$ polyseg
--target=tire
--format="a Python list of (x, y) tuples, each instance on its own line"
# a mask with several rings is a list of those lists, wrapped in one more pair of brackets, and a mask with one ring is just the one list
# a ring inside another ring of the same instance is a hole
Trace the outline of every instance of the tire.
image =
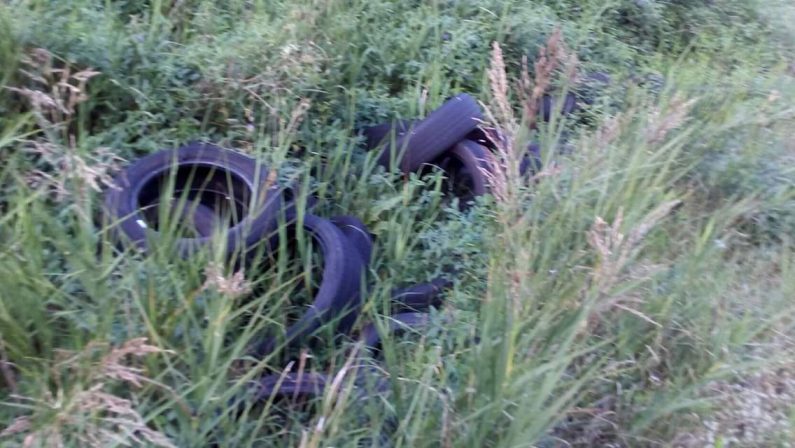
[[(285, 374), (271, 374), (258, 379), (256, 385), (243, 403), (251, 401), (260, 402), (271, 400), (322, 400), (328, 387), (333, 387), (340, 377), (311, 372), (290, 372)], [(353, 405), (347, 412), (355, 413), (355, 419), (360, 427), (366, 427), (370, 424), (372, 415), (367, 411), (374, 406), (380, 406), (384, 400), (389, 401), (390, 381), (384, 376), (381, 368), (365, 367), (358, 363), (353, 372), (349, 371), (347, 375), (354, 374), (352, 389), (344, 393)], [(360, 437), (356, 446), (390, 447), (393, 436), (399, 427), (399, 419), (395, 416), (388, 416), (381, 424), (381, 431), (373, 436)], [(339, 387), (348, 387), (346, 376), (343, 384), (335, 385)], [(247, 411), (247, 407), (240, 406), (239, 415)], [(329, 397), (334, 397), (337, 393), (333, 392)]]
[[(393, 122), (380, 124), (364, 128), (358, 133), (365, 138), (365, 149), (369, 151), (387, 143), (391, 133), (394, 129), (396, 139), (403, 136), (407, 131), (421, 121), (419, 120), (397, 120)], [(476, 127), (465, 136), (464, 139), (473, 141), (494, 150), (493, 135), (480, 127)]]
[(418, 284), (407, 288), (399, 289), (393, 291), (391, 297), (393, 313), (412, 312), (423, 312), (432, 307), (439, 307), (443, 303), (443, 299), (442, 295), (444, 291), (452, 286), (452, 281), (442, 278), (436, 278), (430, 282)]
[[(534, 175), (541, 171), (543, 166), (540, 151), (540, 146), (534, 142), (528, 143), (526, 154), (521, 158), (519, 170), (521, 175)], [(470, 133), (467, 138), (491, 150), (496, 150), (498, 145), (494, 142), (505, 138), (502, 134), (499, 129), (491, 128), (480, 128)]]
[[(365, 277), (372, 258), (373, 240), (371, 235), (365, 224), (359, 219), (353, 216), (340, 216), (330, 219), (337, 226), (347, 238), (353, 250), (357, 253), (349, 256), (354, 256), (358, 255), (363, 263), (363, 275)], [(340, 321), (338, 327), (338, 331), (342, 334), (347, 334), (350, 332), (358, 318), (358, 312), (352, 312), (344, 315)], [(358, 306), (362, 305), (358, 302)]]
[[(273, 231), (277, 224), (277, 213), (283, 202), (281, 188), (275, 185), (270, 185), (266, 175), (268, 170), (249, 157), (208, 144), (188, 144), (175, 150), (164, 150), (142, 158), (127, 167), (114, 179), (117, 187), (106, 192), (104, 202), (105, 216), (114, 227), (115, 236), (123, 243), (128, 243), (145, 251), (150, 251), (157, 242), (156, 237), (162, 236), (158, 228), (159, 222), (154, 213), (159, 215), (161, 186), (156, 183), (174, 178), (175, 196), (168, 199), (182, 202), (183, 206), (189, 206), (197, 203), (212, 209), (223, 202), (239, 216), (230, 223), (226, 233), (226, 250), (229, 255), (255, 244), (266, 234)], [(209, 244), (212, 237), (208, 235), (192, 238), (177, 238), (175, 245), (179, 256), (187, 257), (200, 248)], [(206, 211), (198, 215), (194, 214), (194, 219), (201, 219), (203, 226), (208, 218)], [(213, 211), (213, 220), (219, 214)], [(176, 168), (176, 175), (170, 174)], [(186, 199), (180, 198), (184, 194)]]
[(291, 397), (314, 398), (322, 397), (326, 387), (330, 382), (326, 375), (315, 373), (306, 372), (301, 374), (295, 373), (291, 373), (284, 375), (266, 375), (258, 380), (257, 388), (254, 395), (254, 400), (259, 401), (277, 397)]
[(420, 120), (397, 120), (393, 122), (384, 123), (364, 128), (360, 133), (365, 139), (365, 147), (368, 151), (378, 147), (387, 142), (391, 132), (394, 130), (395, 134), (395, 138), (399, 138), (409, 130), (412, 126), (417, 124)]
[[(322, 280), (312, 304), (302, 317), (287, 328), (284, 338), (287, 346), (303, 341), (323, 325), (337, 318), (343, 323), (356, 318), (360, 309), (362, 280), (365, 274), (365, 265), (358, 251), (339, 228), (330, 221), (307, 213), (304, 218), (302, 225), (320, 246), (323, 254), (324, 262)], [(262, 357), (273, 351), (276, 345), (276, 338), (269, 338), (254, 347), (253, 352), (255, 356)]]
[(405, 173), (414, 172), (424, 164), (432, 161), (458, 142), (466, 137), (472, 130), (476, 129), (482, 117), (482, 112), (477, 102), (470, 95), (460, 94), (445, 102), (442, 106), (435, 110), (426, 118), (397, 139), (394, 145), (388, 145), (382, 152), (378, 160), (381, 165), (388, 167), (393, 159), (398, 160), (400, 170)]
[[(543, 121), (548, 122), (550, 121), (553, 113), (558, 105), (556, 104), (558, 100), (556, 97), (549, 95), (544, 95), (539, 101), (539, 114)], [(566, 94), (560, 111), (561, 116), (566, 116), (571, 114), (576, 111), (578, 107), (576, 94), (570, 92)]]
[[(462, 205), (471, 200), (488, 192), (488, 177), (486, 173), (491, 172), (493, 157), (484, 144), (493, 144), (490, 136), (483, 130), (477, 127), (467, 133), (463, 139), (447, 150), (438, 158), (431, 163), (441, 168), (452, 177), (459, 174), (459, 178), (466, 178), (470, 193), (465, 195), (458, 195), (462, 200)], [(368, 147), (373, 144), (377, 146), (394, 130), (397, 136), (404, 135), (408, 130), (417, 125), (416, 121), (403, 120), (392, 123), (383, 124), (368, 128), (364, 131), (367, 138)], [(458, 185), (450, 185), (450, 190), (454, 190)], [(455, 183), (454, 179), (450, 180)]]
[(331, 222), (335, 224), (345, 235), (353, 246), (358, 252), (363, 262), (368, 265), (372, 258), (373, 242), (373, 238), (365, 224), (360, 219), (353, 216), (339, 216), (331, 218)]
[[(580, 108), (580, 103), (592, 105), (599, 90), (603, 90), (612, 83), (612, 79), (609, 74), (602, 72), (593, 72), (584, 76), (580, 82), (571, 89), (566, 95), (561, 106), (560, 114), (564, 116), (572, 114)], [(539, 101), (539, 114), (544, 122), (549, 122), (556, 106), (557, 97), (550, 95), (544, 95)]]
[(521, 175), (534, 175), (541, 171), (542, 167), (542, 162), (540, 152), (540, 146), (536, 143), (530, 143), (528, 146), (528, 151), (520, 163), (519, 171)]
[[(327, 387), (332, 384), (333, 378), (329, 375), (312, 372), (290, 372), (285, 374), (274, 374), (266, 375), (258, 379), (253, 394), (253, 401), (261, 401), (273, 398), (321, 398), (324, 394)], [(378, 369), (365, 366), (363, 362), (356, 367), (354, 385), (355, 390), (352, 398), (359, 400), (368, 399), (374, 394), (378, 395), (386, 392), (389, 387), (389, 382)]]
[(489, 193), (489, 174), (493, 169), (494, 157), (487, 148), (470, 140), (462, 140), (453, 147), (434, 163), (445, 171), (448, 175), (450, 193), (460, 198), (462, 204), (470, 202), (476, 197)]

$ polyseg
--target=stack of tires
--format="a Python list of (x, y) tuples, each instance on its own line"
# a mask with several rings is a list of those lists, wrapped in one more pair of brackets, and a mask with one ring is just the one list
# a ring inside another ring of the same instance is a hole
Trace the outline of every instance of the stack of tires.
[[(263, 244), (271, 251), (277, 247), (275, 236), (281, 223), (285, 223), (291, 236), (300, 225), (321, 250), (324, 263), (321, 282), (309, 307), (278, 337), (266, 337), (252, 348), (252, 355), (264, 357), (280, 346), (304, 346), (319, 328), (330, 326), (339, 334), (352, 335), (366, 296), (367, 274), (373, 247), (373, 238), (364, 223), (354, 216), (320, 217), (308, 210), (298, 213), (294, 188), (279, 185), (270, 169), (247, 156), (209, 144), (195, 143), (177, 149), (160, 151), (137, 160), (117, 175), (114, 188), (105, 194), (104, 211), (118, 244), (147, 252), (170, 244), (179, 256), (188, 257), (212, 243), (221, 241), (224, 254), (231, 260), (243, 260), (255, 253), (254, 248)], [(481, 108), (471, 96), (462, 94), (450, 99), (424, 119), (376, 125), (363, 130), (367, 149), (380, 150), (378, 162), (388, 168), (395, 166), (404, 173), (419, 172), (430, 167), (443, 169), (448, 187), (444, 190), (465, 204), (489, 191), (490, 176), (494, 167), (493, 138), (479, 127), (483, 118)], [(386, 331), (392, 332), (407, 328), (423, 329), (429, 322), (429, 308), (440, 306), (443, 291), (451, 286), (449, 279), (439, 279), (393, 292), (392, 320)], [(282, 375), (261, 377), (255, 396), (261, 398), (277, 395), (318, 395), (329, 381), (321, 373), (301, 376)], [(377, 351), (382, 335), (374, 324), (365, 324), (357, 336), (367, 348)], [(538, 146), (531, 146), (523, 170), (538, 166)]]

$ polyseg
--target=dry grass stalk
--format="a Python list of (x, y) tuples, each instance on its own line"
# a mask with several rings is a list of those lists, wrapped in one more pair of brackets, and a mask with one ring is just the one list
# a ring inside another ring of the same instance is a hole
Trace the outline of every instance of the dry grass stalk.
[(488, 73), (492, 90), (492, 102), (490, 107), (484, 107), (486, 118), (500, 130), (499, 134), (492, 139), (497, 151), (497, 155), (487, 175), (491, 188), (492, 193), (500, 202), (507, 202), (510, 193), (508, 183), (510, 178), (508, 174), (519, 166), (513, 151), (510, 146), (515, 134), (517, 126), (508, 95), (507, 75), (501, 49), (498, 43), (494, 41), (490, 67)]
[(515, 123), (515, 120), (512, 107), (509, 100), (509, 87), (505, 65), (501, 48), (497, 42), (493, 42), (491, 63), (487, 72), (492, 92), (493, 102), (493, 108), (496, 112), (495, 117), (495, 122), (502, 123)]
[(620, 231), (624, 221), (623, 210), (619, 210), (612, 224), (608, 224), (604, 219), (598, 216), (587, 234), (587, 241), (596, 253), (598, 260), (592, 274), (592, 280), (600, 299), (594, 311), (594, 318), (610, 309), (618, 309), (628, 312), (645, 320), (655, 325), (659, 325), (650, 318), (628, 304), (639, 300), (627, 297), (611, 295), (610, 290), (621, 281), (624, 272), (642, 247), (642, 243), (647, 234), (675, 209), (683, 203), (679, 200), (672, 200), (659, 205), (644, 217), (636, 227), (627, 235)]
[(560, 28), (556, 28), (547, 41), (545, 46), (540, 48), (539, 56), (534, 63), (534, 77), (532, 82), (527, 70), (528, 64), (523, 59), (523, 71), (521, 77), (520, 91), (523, 95), (523, 103), (526, 123), (531, 128), (535, 127), (537, 119), (539, 102), (549, 88), (554, 74), (562, 62), (566, 65), (567, 75), (573, 78), (576, 65), (576, 58), (570, 57), (565, 49)]
[[(91, 447), (103, 447), (111, 445), (129, 446), (134, 444), (164, 447), (175, 447), (165, 435), (148, 427), (144, 419), (134, 407), (131, 401), (112, 394), (108, 390), (113, 383), (127, 383), (139, 388), (145, 382), (156, 384), (144, 375), (142, 369), (129, 365), (129, 358), (138, 358), (151, 354), (172, 352), (148, 344), (146, 338), (137, 338), (128, 341), (119, 347), (108, 349), (106, 344), (91, 343), (79, 353), (62, 352), (58, 354), (59, 360), (53, 366), (53, 373), (58, 389), (54, 395), (46, 389), (42, 398), (16, 397), (20, 401), (28, 402), (33, 411), (30, 415), (18, 417), (0, 433), (0, 437), (23, 436), (22, 446), (64, 446), (68, 443)], [(97, 351), (109, 350), (96, 361)], [(61, 378), (69, 379), (70, 386), (64, 385)]]
[(292, 136), (297, 130), (299, 125), (300, 125), (311, 106), (311, 101), (306, 98), (302, 98), (299, 103), (292, 111), (289, 120), (284, 128), (284, 134), (287, 136)]
[[(309, 357), (308, 351), (306, 349), (302, 349), (299, 358), (299, 363), (297, 373), (297, 383), (301, 383), (304, 377), (306, 369), (307, 361)], [(298, 398), (298, 393), (299, 391), (297, 387), (293, 395), (294, 400)]]
[(36, 401), (38, 405), (58, 414), (50, 424), (34, 430), (34, 420), (27, 416), (16, 418), (4, 431), (0, 432), (0, 437), (10, 437), (24, 433), (22, 447), (54, 446), (66, 446), (67, 442), (74, 439), (81, 446), (96, 448), (114, 445), (129, 446), (133, 443), (139, 445), (147, 445), (170, 448), (175, 446), (166, 436), (149, 428), (142, 417), (134, 408), (130, 401), (103, 391), (105, 384), (99, 383), (86, 390), (80, 391), (66, 401), (64, 396), (59, 396), (57, 400), (46, 402)]
[(30, 430), (31, 426), (31, 422), (30, 418), (26, 417), (16, 417), (0, 434), (0, 438), (6, 437), (25, 432)]
[(316, 418), (316, 422), (308, 439), (302, 439), (300, 446), (308, 448), (316, 448), (321, 446), (324, 434), (335, 415), (339, 415), (344, 411), (354, 387), (343, 387), (345, 382), (350, 376), (356, 374), (357, 368), (354, 364), (359, 358), (359, 354), (361, 349), (361, 344), (357, 344), (350, 352), (343, 366), (337, 371), (332, 380), (326, 387), (324, 392), (323, 409), (320, 415)]
[[(11, 91), (15, 92), (27, 99), (40, 127), (45, 130), (60, 126), (66, 123), (75, 112), (77, 105), (88, 100), (87, 87), (89, 80), (101, 74), (90, 68), (73, 73), (71, 67), (64, 61), (56, 57), (45, 49), (37, 48), (21, 60), (25, 68), (19, 71), (31, 81), (32, 87), (6, 87)], [(63, 68), (55, 68), (54, 64), (56, 60)]]
[(147, 338), (134, 338), (124, 343), (121, 347), (113, 349), (105, 356), (102, 359), (99, 364), (102, 376), (109, 379), (116, 380), (129, 383), (137, 387), (141, 387), (143, 382), (148, 382), (149, 380), (143, 373), (142, 369), (126, 365), (124, 361), (128, 356), (140, 358), (149, 354), (162, 353), (166, 353), (173, 354), (173, 351), (165, 350), (155, 346), (147, 344)]
[[(89, 99), (87, 85), (90, 80), (101, 74), (91, 68), (74, 73), (69, 65), (46, 50), (38, 48), (22, 60), (24, 68), (20, 72), (29, 80), (29, 85), (24, 87), (6, 87), (26, 99), (44, 137), (31, 142), (27, 150), (40, 158), (39, 168), (25, 175), (32, 188), (43, 188), (60, 203), (76, 194), (85, 206), (90, 191), (99, 192), (104, 188), (115, 188), (111, 175), (124, 160), (114, 154), (110, 148), (99, 147), (86, 154), (80, 154), (77, 149), (76, 139), (69, 129), (69, 123), (78, 106)], [(85, 207), (81, 207), (82, 213), (86, 215)], [(55, 68), (56, 63), (62, 68)]]
[[(507, 203), (519, 202), (517, 196), (524, 183), (519, 171), (520, 164), (527, 151), (523, 144), (519, 144), (516, 140), (522, 125), (517, 118), (511, 106), (509, 84), (505, 63), (500, 45), (495, 42), (492, 46), (492, 56), (488, 73), (492, 94), (492, 101), (489, 107), (485, 107), (487, 120), (494, 124), (494, 135), (491, 139), (496, 147), (496, 157), (488, 174), (493, 194), (500, 202)], [(530, 76), (528, 69), (529, 65), (525, 57), (517, 88), (522, 101), (525, 125), (533, 130), (538, 115), (541, 98), (549, 88), (556, 72), (562, 65), (565, 69), (565, 76), (571, 80), (576, 76), (577, 58), (566, 51), (560, 29), (556, 29), (549, 38), (545, 46), (541, 48), (539, 57), (534, 63), (534, 78)], [(552, 166), (539, 177), (553, 175), (555, 170)]]
[(77, 187), (79, 197), (85, 198), (89, 191), (100, 192), (105, 188), (118, 188), (113, 181), (112, 173), (119, 169), (124, 160), (115, 154), (110, 148), (102, 147), (96, 148), (92, 153), (85, 155), (79, 154), (73, 143), (69, 147), (46, 141), (33, 141), (26, 151), (39, 156), (44, 168), (34, 170), (26, 175), (29, 185), (34, 188), (41, 188), (48, 192), (58, 202), (63, 202), (74, 196), (72, 185)]
[(699, 99), (691, 99), (687, 100), (678, 93), (672, 99), (670, 103), (664, 112), (658, 107), (652, 107), (649, 113), (648, 121), (649, 125), (646, 131), (646, 139), (649, 144), (654, 145), (661, 143), (665, 138), (669, 132), (681, 126), (686, 120), (691, 109)]
[(228, 277), (224, 273), (223, 267), (217, 263), (210, 263), (205, 269), (204, 273), (206, 277), (205, 283), (202, 287), (203, 290), (213, 289), (226, 296), (233, 299), (248, 294), (251, 290), (251, 284), (244, 277), (243, 271), (239, 271)]
[[(497, 42), (493, 43), (491, 60), (488, 72), (493, 101), (484, 109), (487, 120), (494, 127), (485, 129), (495, 148), (494, 157), (489, 161), (490, 168), (486, 173), (493, 195), (504, 207), (498, 217), (506, 231), (502, 235), (502, 243), (511, 248), (514, 257), (504, 271), (489, 273), (489, 283), (494, 282), (494, 277), (505, 278), (513, 312), (520, 313), (530, 305), (526, 297), (533, 297), (525, 279), (533, 274), (520, 266), (530, 266), (531, 252), (525, 249), (514, 250), (516, 241), (521, 238), (527, 226), (519, 226), (524, 211), (523, 198), (527, 181), (520, 172), (520, 166), (528, 150), (524, 142), (518, 142), (522, 137), (523, 126), (534, 127), (540, 99), (548, 89), (557, 70), (564, 63), (566, 68), (566, 76), (573, 77), (576, 67), (576, 58), (569, 57), (563, 45), (561, 32), (558, 28), (552, 34), (544, 47), (540, 49), (540, 56), (534, 64), (536, 74), (532, 80), (528, 71), (529, 63), (524, 58), (519, 82), (514, 84), (523, 107), (523, 117), (517, 117), (511, 104), (510, 84), (501, 47)], [(554, 164), (548, 164), (534, 179), (555, 175), (560, 171)], [(490, 300), (490, 289), (486, 299)]]

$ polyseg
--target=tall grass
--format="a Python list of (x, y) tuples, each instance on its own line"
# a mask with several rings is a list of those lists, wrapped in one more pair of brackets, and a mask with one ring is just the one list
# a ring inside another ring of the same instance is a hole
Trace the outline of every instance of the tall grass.
[[(795, 294), (793, 136), (795, 83), (788, 72), (792, 54), (781, 31), (732, 1), (717, 10), (742, 20), (720, 23), (696, 4), (689, 23), (685, 3), (637, 11), (637, 2), (583, 3), (581, 15), (551, 2), (226, 2), (65, 2), (21, 0), (0, 6), (0, 211), (0, 438), (4, 446), (705, 446), (774, 446), (792, 439), (792, 298)], [(301, 202), (310, 192), (320, 198), (316, 214), (353, 214), (363, 219), (377, 238), (363, 320), (385, 324), (390, 290), (455, 270), (457, 280), (426, 330), (386, 337), (380, 354), (366, 354), (354, 339), (329, 341), (310, 351), (251, 358), (247, 350), (266, 335), (283, 331), (298, 302), (309, 300), (299, 287), (316, 276), (312, 242), (298, 231), (298, 251), (287, 250), (285, 225), (278, 251), (260, 254), (267, 262), (253, 266), (228, 266), (216, 246), (185, 261), (164, 245), (148, 254), (118, 250), (99, 212), (100, 190), (113, 187), (109, 174), (136, 156), (196, 139), (217, 142), (256, 157), (278, 172), (280, 181), (301, 184)], [(475, 94), (510, 139), (498, 148), (493, 193), (464, 213), (440, 195), (441, 174), (401, 176), (376, 167), (374, 154), (360, 151), (355, 135), (358, 127), (392, 118), (421, 116), (461, 89)], [(534, 91), (566, 92), (579, 71), (607, 69), (615, 82), (581, 115), (535, 125)], [(250, 400), (253, 379), (287, 371), (328, 373), (335, 383), (317, 400)], [(517, 175), (517, 157), (530, 140), (541, 142), (544, 169), (530, 178)], [(727, 408), (726, 391), (740, 384), (745, 396), (764, 397), (765, 409)], [(705, 27), (710, 32), (691, 42), (676, 27)], [(388, 380), (388, 391), (375, 394), (372, 381)], [(654, 85), (642, 72), (663, 74), (662, 86)], [(726, 38), (741, 45), (725, 55)]]

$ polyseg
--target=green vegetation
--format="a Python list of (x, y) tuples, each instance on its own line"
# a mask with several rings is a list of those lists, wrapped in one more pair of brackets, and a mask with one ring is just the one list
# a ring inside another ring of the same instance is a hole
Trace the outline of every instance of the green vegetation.
[[(792, 340), (795, 281), (795, 10), (789, 1), (733, 0), (505, 1), (272, 0), (180, 1), (8, 0), (0, 4), (0, 439), (2, 446), (468, 446), (787, 446), (795, 437), (795, 347)], [(270, 330), (281, 328), (296, 299), (296, 286), (313, 262), (279, 252), (274, 262), (234, 275), (212, 251), (182, 261), (165, 247), (147, 256), (114, 250), (99, 214), (100, 191), (110, 185), (109, 174), (126, 160), (193, 140), (211, 141), (259, 158), (319, 196), (318, 215), (359, 215), (377, 237), (365, 317), (381, 322), (390, 289), (429, 279), (452, 266), (461, 271), (428, 333), (388, 337), (377, 369), (390, 383), (390, 393), (360, 397), (354, 392), (355, 340), (326, 345), (288, 366), (338, 375), (339, 382), (322, 400), (249, 403), (244, 395), (252, 378), (289, 368), (279, 352), (261, 361), (246, 356), (246, 349)], [(405, 177), (379, 169), (355, 136), (357, 128), (393, 118), (421, 116), (457, 91), (474, 94), (515, 141), (500, 152), (508, 167), (497, 176), (495, 193), (464, 214), (441, 199), (438, 175)], [(606, 71), (612, 86), (595, 92), (597, 102), (576, 116), (528, 130), (519, 80), (525, 68), (535, 85), (549, 82), (552, 93), (568, 90), (573, 72)], [(530, 182), (510, 170), (514, 155), (528, 140), (541, 141), (546, 168)], [(560, 30), (565, 50), (551, 79), (540, 76), (540, 49)], [(498, 41), (504, 65), (492, 54)]]

